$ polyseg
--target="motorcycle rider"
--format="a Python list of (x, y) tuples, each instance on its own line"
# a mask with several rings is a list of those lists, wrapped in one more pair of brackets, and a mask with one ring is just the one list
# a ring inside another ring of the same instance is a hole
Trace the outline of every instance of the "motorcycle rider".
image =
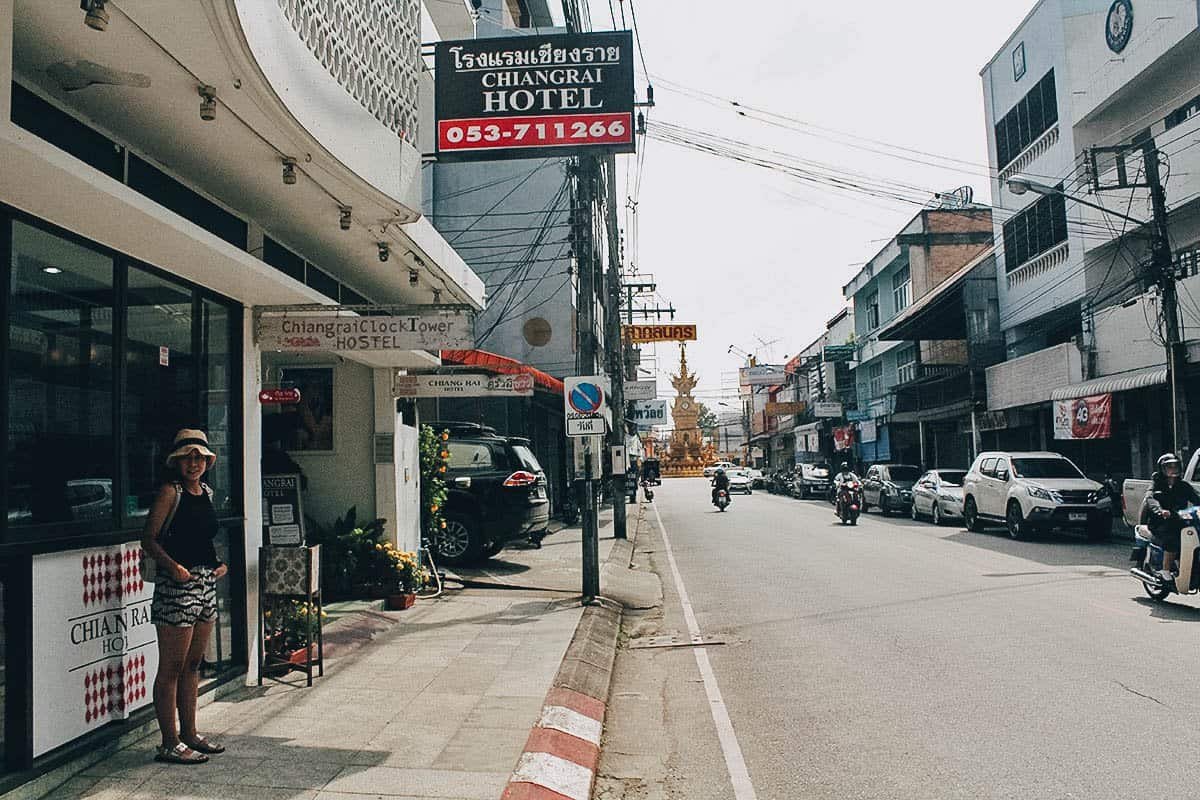
[(846, 462), (842, 462), (840, 466), (840, 471), (834, 478), (834, 485), (835, 491), (840, 490), (841, 486), (845, 483), (853, 481), (859, 481), (858, 477), (854, 472), (850, 470), (850, 465)]
[(1174, 581), (1174, 571), (1181, 544), (1181, 531), (1185, 524), (1174, 512), (1193, 506), (1200, 505), (1200, 495), (1188, 482), (1181, 480), (1181, 462), (1172, 452), (1161, 456), (1157, 462), (1157, 470), (1152, 477), (1152, 485), (1143, 503), (1142, 512), (1143, 522), (1149, 526), (1155, 537), (1161, 544), (1164, 550), (1163, 567), (1159, 574), (1164, 581)]
[(712, 481), (712, 502), (716, 504), (718, 492), (721, 490), (725, 490), (728, 496), (730, 481), (728, 476), (723, 468), (718, 468), (715, 472)]

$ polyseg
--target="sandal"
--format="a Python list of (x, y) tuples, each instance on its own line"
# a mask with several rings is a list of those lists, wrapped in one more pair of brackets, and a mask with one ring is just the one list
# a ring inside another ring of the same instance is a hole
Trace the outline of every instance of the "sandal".
[(226, 748), (219, 744), (209, 741), (206, 737), (198, 736), (194, 740), (185, 743), (194, 751), (204, 754), (219, 754), (225, 752)]
[(196, 751), (181, 742), (172, 747), (160, 746), (156, 748), (155, 761), (167, 763), (192, 765), (205, 763), (209, 760), (208, 756)]

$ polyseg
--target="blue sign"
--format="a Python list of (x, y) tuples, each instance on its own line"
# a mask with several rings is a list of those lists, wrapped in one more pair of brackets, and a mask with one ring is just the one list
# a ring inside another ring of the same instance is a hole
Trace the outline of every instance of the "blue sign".
[(601, 408), (604, 401), (604, 393), (601, 387), (593, 383), (579, 383), (570, 393), (568, 400), (572, 409), (581, 414), (596, 414)]

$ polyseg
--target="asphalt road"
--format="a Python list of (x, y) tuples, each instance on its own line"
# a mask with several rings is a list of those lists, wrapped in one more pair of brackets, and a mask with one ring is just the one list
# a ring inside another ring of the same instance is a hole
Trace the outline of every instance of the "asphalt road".
[[(1200, 730), (1200, 596), (1154, 605), (1127, 572), (1128, 547), (1122, 542), (1096, 544), (1063, 535), (1015, 543), (999, 528), (980, 534), (870, 513), (854, 529), (839, 526), (828, 504), (769, 495), (737, 496), (728, 512), (716, 513), (705, 480), (667, 480), (654, 498), (701, 634), (727, 642), (705, 648), (755, 794), (735, 794), (698, 662), (690, 649), (626, 649), (619, 654), (602, 771), (602, 797), (689, 798), (1123, 798), (1192, 796), (1200, 779), (1196, 740)], [(660, 619), (645, 621), (631, 635), (689, 632), (653, 511), (644, 510), (640, 555), (662, 578), (666, 602)]]

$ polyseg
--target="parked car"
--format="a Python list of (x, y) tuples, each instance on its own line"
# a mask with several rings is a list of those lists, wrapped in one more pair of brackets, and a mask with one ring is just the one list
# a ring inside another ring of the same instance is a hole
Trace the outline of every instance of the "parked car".
[(760, 469), (750, 468), (746, 470), (751, 478), (753, 488), (764, 488), (766, 483), (766, 479), (765, 475)]
[(729, 490), (731, 494), (735, 492), (741, 492), (748, 495), (753, 493), (753, 481), (748, 469), (735, 468), (727, 471), (730, 483)]
[(894, 511), (907, 511), (912, 503), (912, 489), (921, 474), (920, 467), (914, 465), (894, 464), (877, 464), (870, 467), (864, 480), (864, 511), (873, 506), (878, 507), (883, 515), (887, 515)]
[[(1122, 501), (1124, 512), (1124, 520), (1131, 528), (1139, 524), (1142, 504), (1152, 485), (1152, 481), (1148, 479), (1131, 479), (1124, 480), (1122, 487)], [(1200, 450), (1197, 450), (1192, 456), (1181, 477), (1200, 491), (1200, 485), (1196, 479), (1196, 471), (1200, 461)]]
[(963, 486), (965, 523), (971, 531), (980, 531), (989, 520), (1006, 524), (1010, 537), (1021, 540), (1036, 531), (1054, 529), (1076, 529), (1086, 531), (1090, 538), (1106, 538), (1111, 530), (1111, 502), (1100, 484), (1089, 479), (1066, 457), (1053, 452), (983, 452), (976, 458), (965, 478)]
[(659, 458), (646, 458), (642, 464), (642, 479), (650, 483), (655, 486), (661, 485), (661, 466)]
[(941, 525), (944, 521), (961, 519), (963, 503), (962, 485), (967, 471), (959, 469), (936, 469), (927, 472), (917, 481), (912, 491), (911, 517), (915, 520), (927, 515), (935, 525)]
[(500, 435), (492, 428), (474, 423), (443, 423), (434, 425), (450, 431), (446, 449), (449, 453), (446, 477), (448, 493), (445, 509), (446, 530), (433, 545), (440, 560), (451, 565), (468, 564), (493, 556), (510, 542), (532, 536), (539, 537), (548, 530), (550, 507), (545, 474), (527, 439)]
[(737, 465), (732, 462), (726, 461), (721, 461), (705, 467), (703, 471), (704, 477), (711, 478), (717, 469), (723, 469), (727, 471), (737, 468)]
[(831, 487), (831, 479), (828, 468), (824, 466), (804, 463), (797, 466), (793, 482), (793, 494), (801, 499), (818, 498), (828, 498)]

